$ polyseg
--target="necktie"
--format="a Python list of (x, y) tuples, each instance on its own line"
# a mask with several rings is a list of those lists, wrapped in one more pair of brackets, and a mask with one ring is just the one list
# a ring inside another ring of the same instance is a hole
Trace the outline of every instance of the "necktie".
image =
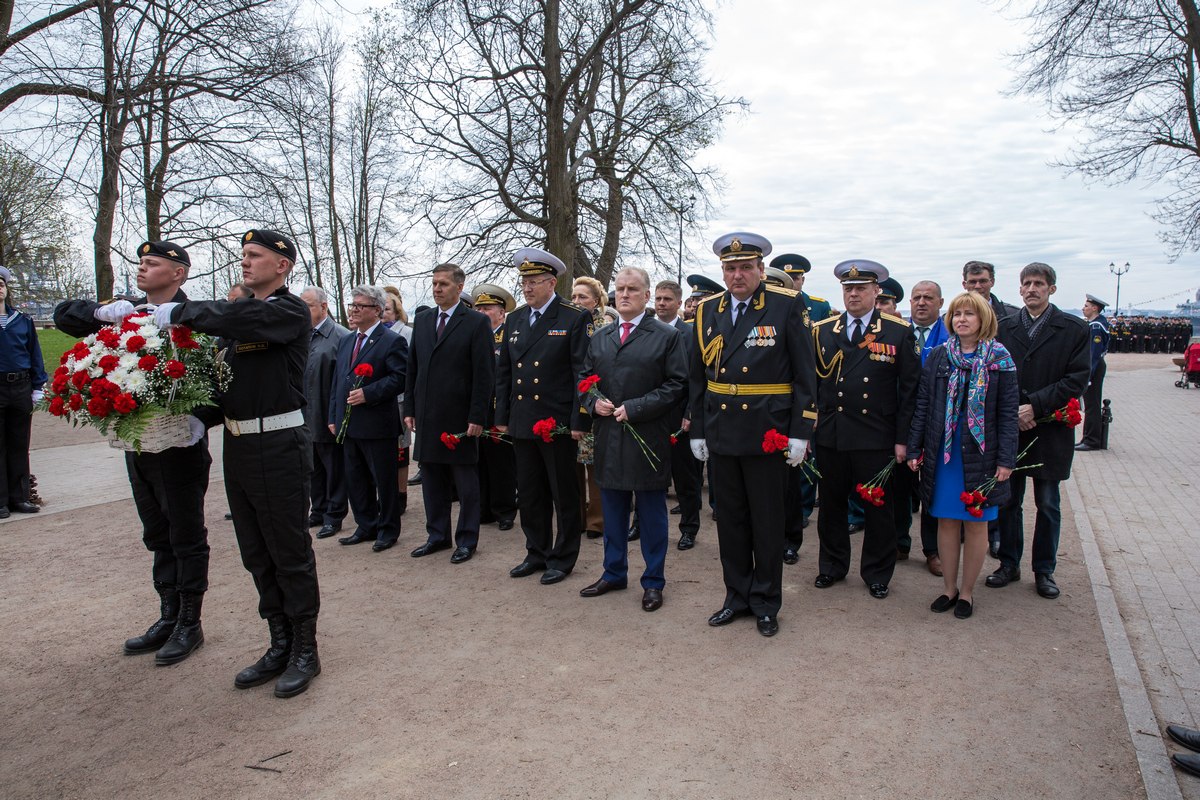
[(929, 327), (919, 327), (918, 329), (919, 333), (918, 342), (920, 348), (924, 349), (928, 334), (929, 330)]
[(736, 326), (746, 308), (746, 302), (742, 301), (736, 305), (733, 321), (734, 326)]
[(351, 359), (352, 364), (357, 361), (360, 349), (366, 337), (361, 331), (357, 336)]
[(621, 325), (621, 333), (620, 338), (621, 344), (624, 344), (633, 326), (632, 322), (623, 322)]
[(436, 332), (436, 339), (440, 340), (441, 335), (443, 334), (448, 316), (447, 312), (441, 312), (439, 316), (439, 320)]
[(530, 328), (532, 329), (537, 323), (541, 315), (540, 311), (534, 310), (530, 316)]
[(861, 341), (863, 328), (861, 319), (855, 319), (851, 340), (852, 343), (856, 344)]

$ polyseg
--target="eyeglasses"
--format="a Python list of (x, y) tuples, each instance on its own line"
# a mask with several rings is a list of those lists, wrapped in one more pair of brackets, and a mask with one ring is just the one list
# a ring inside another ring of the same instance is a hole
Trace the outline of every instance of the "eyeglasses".
[(548, 276), (539, 276), (537, 277), (529, 277), (521, 278), (520, 282), (521, 286), (525, 287), (538, 285), (548, 280), (556, 280), (555, 278)]
[(370, 309), (375, 309), (378, 307), (373, 304), (366, 304), (351, 303), (347, 304), (347, 309), (360, 311)]

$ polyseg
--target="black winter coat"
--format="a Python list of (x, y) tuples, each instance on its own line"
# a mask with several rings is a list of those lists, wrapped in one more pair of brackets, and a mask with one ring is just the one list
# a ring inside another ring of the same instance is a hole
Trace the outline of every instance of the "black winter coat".
[[(984, 412), (984, 436), (985, 448), (981, 451), (973, 436), (965, 428), (961, 434), (964, 486), (969, 490), (978, 487), (995, 475), (997, 466), (1014, 468), (1018, 452), (1018, 408), (1019, 392), (1016, 371), (990, 373)], [(921, 468), (921, 497), (927, 508), (932, 505), (936, 468), (942, 464), (948, 384), (952, 370), (945, 344), (931, 351), (924, 366), (918, 390), (916, 409), (907, 446), (907, 459), (912, 460), (924, 455), (924, 462)], [(1012, 494), (1010, 481), (1001, 481), (988, 495), (986, 506), (1000, 506), (1007, 502)], [(965, 403), (965, 393), (959, 398)], [(957, 413), (962, 413), (961, 402)]]

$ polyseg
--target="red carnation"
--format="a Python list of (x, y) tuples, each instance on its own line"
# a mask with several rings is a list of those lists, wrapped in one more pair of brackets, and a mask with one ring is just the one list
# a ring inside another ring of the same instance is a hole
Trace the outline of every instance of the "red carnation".
[(371, 364), (367, 363), (361, 363), (354, 368), (354, 374), (361, 378), (368, 378), (373, 376), (373, 368)]
[(178, 379), (183, 377), (186, 371), (185, 365), (181, 362), (172, 358), (166, 362), (163, 368), (164, 374), (169, 378), (174, 379)]
[[(110, 348), (117, 348), (120, 343), (120, 337), (118, 333), (111, 328), (102, 328), (96, 335), (97, 341)], [(137, 330), (136, 325), (133, 330)]]
[(68, 351), (63, 353), (60, 357), (60, 365), (64, 366), (61, 368), (65, 368), (66, 363), (72, 352)]
[(443, 432), (440, 436), (441, 441), (449, 450), (454, 450), (459, 443), (461, 439), (457, 436), (447, 432)]
[(134, 353), (146, 346), (146, 339), (139, 335), (134, 335), (129, 338), (126, 343), (126, 348), (129, 352)]
[(63, 416), (66, 412), (63, 399), (57, 396), (51, 399), (48, 406), (48, 412), (55, 416)]
[(104, 378), (98, 378), (91, 382), (90, 390), (93, 396), (104, 398), (110, 401), (116, 397), (120, 392), (120, 388), (114, 383)]
[[(68, 407), (73, 411), (79, 411), (83, 404), (83, 396), (77, 393), (72, 395), (68, 398), (67, 403)], [(55, 398), (58, 399), (62, 398)]]
[(177, 348), (182, 349), (197, 349), (201, 346), (192, 337), (192, 330), (185, 326), (177, 326), (171, 328), (171, 335), (172, 341)]
[(69, 370), (64, 366), (60, 366), (53, 372), (54, 377), (64, 377), (69, 375)]
[(139, 359), (138, 364), (138, 368), (147, 372), (152, 371), (157, 366), (159, 362), (157, 357), (152, 355), (146, 355)]
[(98, 366), (107, 374), (116, 368), (119, 364), (119, 359), (115, 356), (110, 354), (101, 357), (98, 362)]
[(112, 403), (108, 400), (102, 397), (94, 396), (87, 403), (87, 411), (90, 416), (101, 418), (106, 417), (112, 412)]
[(671, 434), (670, 439), (670, 443), (673, 447), (674, 446), (676, 445), (678, 440), (676, 436)]
[(89, 377), (86, 371), (82, 370), (76, 372), (71, 376), (70, 383), (77, 389), (82, 389), (89, 383)]
[(601, 381), (600, 377), (594, 374), (581, 380), (578, 385), (578, 391), (582, 394), (586, 394)]
[(557, 423), (553, 416), (536, 422), (533, 426), (533, 433), (543, 439), (544, 442), (548, 443), (552, 442)]
[(81, 360), (87, 357), (91, 351), (83, 342), (79, 342), (72, 348), (71, 352), (77, 360)]
[(970, 506), (968, 509), (969, 514), (973, 517), (980, 518), (984, 515), (982, 509), (978, 506)]
[(57, 394), (62, 394), (67, 388), (69, 380), (66, 376), (58, 375), (52, 379), (51, 386), (51, 391)]
[(125, 319), (121, 324), (120, 329), (123, 332), (132, 332), (137, 331), (140, 327), (140, 325), (132, 321), (132, 316)]
[(982, 491), (976, 490), (972, 492), (972, 499), (975, 505), (980, 505), (984, 503), (987, 499), (985, 495)]
[(127, 393), (120, 393), (113, 401), (113, 405), (116, 411), (122, 414), (129, 414), (137, 408), (137, 402), (131, 394)]
[(965, 491), (960, 494), (960, 502), (961, 502), (967, 505), (971, 504), (974, 498), (974, 493), (970, 493)]
[(762, 442), (762, 450), (766, 453), (785, 451), (788, 446), (788, 437), (778, 432), (777, 429), (772, 428), (765, 433)]

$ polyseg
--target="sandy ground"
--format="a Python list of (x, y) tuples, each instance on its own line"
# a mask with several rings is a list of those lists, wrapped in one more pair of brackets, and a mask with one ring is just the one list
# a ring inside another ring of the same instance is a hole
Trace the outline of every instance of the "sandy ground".
[[(97, 496), (93, 507), (54, 514), (54, 496), (43, 514), (0, 527), (0, 718), (0, 797), (73, 797), (662, 798), (1136, 798), (1144, 796), (1069, 511), (1066, 507), (1058, 577), (1064, 596), (1054, 603), (1035, 596), (1030, 575), (1004, 590), (978, 589), (976, 616), (965, 622), (927, 610), (942, 587), (918, 559), (899, 563), (889, 599), (874, 601), (856, 577), (825, 591), (814, 589), (816, 534), (812, 525), (798, 566), (787, 567), (780, 636), (764, 640), (749, 618), (717, 630), (704, 623), (723, 598), (713, 521), (706, 518), (694, 551), (669, 551), (664, 609), (646, 615), (636, 589), (586, 601), (576, 593), (600, 574), (601, 544), (585, 540), (577, 572), (556, 587), (506, 576), (524, 553), (521, 533), (485, 526), (478, 555), (465, 565), (450, 565), (446, 553), (415, 561), (407, 551), (424, 540), (419, 494), (414, 494), (399, 546), (383, 554), (326, 540), (316, 543), (323, 604), (318, 633), (324, 672), (306, 695), (277, 701), (268, 686), (237, 692), (231, 677), (260, 654), (267, 640), (252, 584), (240, 561), (225, 507), (218, 461), (207, 507), (213, 561), (204, 617), (206, 645), (180, 666), (157, 668), (151, 656), (125, 657), (120, 643), (155, 619), (157, 608), (136, 516), (128, 497)], [(34, 446), (59, 446), (96, 437), (39, 417)], [(78, 475), (78, 492), (88, 492), (89, 477)]]

